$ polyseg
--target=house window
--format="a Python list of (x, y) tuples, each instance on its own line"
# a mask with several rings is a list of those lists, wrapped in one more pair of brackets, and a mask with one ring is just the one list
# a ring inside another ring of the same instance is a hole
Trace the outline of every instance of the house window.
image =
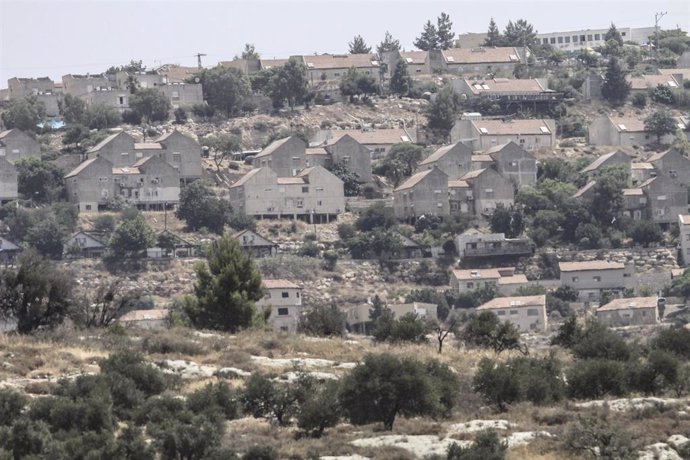
[(278, 315), (281, 316), (287, 316), (289, 313), (289, 309), (286, 307), (280, 307), (282, 308), (278, 308)]
[(678, 172), (674, 170), (669, 170), (669, 176), (673, 178), (676, 178), (678, 176)]
[(542, 40), (542, 44), (547, 45), (548, 43), (548, 38), (543, 38)]
[(600, 40), (601, 37), (600, 34), (595, 34), (594, 38), (596, 41)]
[(601, 277), (599, 276), (593, 276), (593, 280), (596, 282), (601, 282)]
[(122, 152), (121, 155), (123, 157), (128, 157), (129, 153), (127, 152)]
[(592, 41), (593, 37), (591, 34), (588, 34), (587, 37), (587, 41)]
[(118, 100), (119, 104), (120, 105), (124, 105), (124, 96), (119, 96)]
[(570, 43), (570, 36), (566, 36), (565, 39), (565, 43)]
[(284, 298), (288, 298), (289, 296), (289, 292), (285, 291), (281, 292), (281, 297)]
[(573, 43), (577, 43), (578, 41), (578, 37), (579, 36), (576, 35), (572, 36), (572, 39)]
[(320, 200), (317, 201), (317, 206), (322, 206), (322, 201)]
[(90, 211), (92, 208), (92, 206), (87, 204), (86, 206), (85, 204), (85, 209), (86, 211)]
[(664, 195), (659, 195), (657, 198), (658, 201), (664, 201), (666, 200), (666, 196)]
[(518, 315), (518, 310), (510, 310), (510, 315)]
[(520, 138), (522, 139), (519, 139), (519, 143), (522, 145), (524, 145), (526, 140), (524, 138)]
[(315, 189), (317, 192), (322, 191), (325, 189), (321, 186), (317, 186), (316, 188), (315, 186)]
[(557, 43), (556, 42), (556, 38), (555, 37), (551, 37), (550, 39), (550, 43), (553, 44)]
[(539, 312), (538, 309), (528, 309), (527, 311), (527, 315), (530, 316), (539, 316)]
[(340, 75), (340, 73), (334, 73), (335, 78), (336, 77), (339, 77)]
[(579, 282), (579, 277), (572, 277), (572, 282), (576, 283)]
[(474, 284), (472, 282), (468, 282), (466, 285), (467, 288), (470, 289), (474, 288)]
[(558, 37), (558, 43), (561, 44), (563, 43), (563, 37)]
[(498, 310), (497, 312), (497, 316), (505, 316), (506, 314), (507, 313), (503, 310)]
[(585, 42), (585, 35), (580, 35), (580, 40), (578, 41), (582, 42)]
[(307, 186), (303, 186), (302, 189), (302, 193), (309, 193), (309, 187)]
[(99, 182), (103, 183), (104, 182), (108, 182), (108, 177), (99, 177)]
[(300, 293), (298, 290), (296, 293), (296, 298), (299, 298), (300, 297)]
[(297, 209), (298, 208), (304, 208), (303, 199), (299, 198), (295, 200)]

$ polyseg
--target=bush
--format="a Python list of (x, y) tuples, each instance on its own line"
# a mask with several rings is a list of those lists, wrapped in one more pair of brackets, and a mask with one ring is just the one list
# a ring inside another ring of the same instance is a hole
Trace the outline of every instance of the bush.
[(579, 339), (572, 348), (574, 356), (581, 359), (605, 359), (623, 361), (628, 361), (631, 351), (625, 340), (620, 337), (596, 320), (589, 320)]
[(680, 362), (677, 356), (668, 351), (656, 350), (652, 350), (647, 357), (646, 362), (630, 368), (629, 371), (630, 375), (629, 380), (631, 388), (646, 394), (657, 394), (663, 390), (674, 386), (679, 378)]
[(140, 125), (142, 121), (142, 115), (136, 111), (130, 110), (123, 111), (121, 116), (122, 118), (122, 122), (127, 124), (136, 125)]
[[(429, 368), (419, 361), (409, 358), (400, 358), (387, 354), (374, 355), (370, 354), (364, 358), (364, 362), (356, 367), (342, 379), (339, 399), (345, 415), (352, 423), (358, 425), (381, 421), (386, 430), (391, 430), (397, 415), (413, 416), (424, 415), (441, 415), (451, 410), (455, 402), (458, 389), (457, 377), (443, 364), (437, 363), (435, 372), (429, 372)], [(439, 392), (438, 388), (446, 388), (446, 392)]]
[(599, 398), (606, 395), (617, 396), (624, 396), (627, 392), (627, 385), (626, 364), (621, 362), (605, 359), (588, 359), (575, 362), (566, 373), (566, 380), (568, 384), (568, 393), (570, 397), (581, 399), (592, 399)]
[(561, 369), (560, 362), (553, 357), (543, 359), (521, 357), (510, 360), (502, 364), (485, 358), (481, 361), (473, 382), (474, 389), (481, 394), (489, 402), (495, 405), (501, 410), (506, 410), (506, 404), (522, 401), (529, 401), (535, 404), (551, 404), (562, 399), (564, 392), (564, 385), (561, 376)]
[(331, 381), (321, 385), (310, 393), (304, 402), (300, 405), (297, 417), (297, 423), (298, 427), (312, 437), (321, 437), (326, 428), (335, 426), (338, 422), (340, 418), (341, 409), (338, 403), (338, 397), (339, 386), (337, 382)]
[(519, 331), (515, 325), (507, 321), (502, 323), (493, 312), (485, 311), (475, 315), (471, 316), (465, 328), (464, 337), (467, 343), (482, 347), (492, 348), (497, 355), (504, 351), (512, 349), (520, 349), (521, 347)]
[(508, 447), (507, 443), (500, 440), (496, 432), (492, 430), (487, 430), (477, 434), (473, 444), (464, 448), (455, 443), (451, 444), (448, 448), (446, 460), (505, 460)]
[(597, 452), (596, 458), (608, 459), (631, 460), (636, 459), (640, 456), (632, 444), (629, 434), (625, 432), (617, 426), (611, 426), (606, 418), (594, 417), (589, 417), (585, 418), (580, 418), (576, 424), (570, 427), (566, 435), (565, 445), (567, 449), (581, 454), (590, 455), (594, 452)]
[(187, 396), (186, 404), (189, 409), (196, 414), (206, 414), (208, 418), (212, 420), (219, 414), (225, 420), (232, 420), (238, 418), (240, 411), (240, 405), (237, 397), (231, 388), (224, 382), (222, 381), (215, 384), (211, 383)]
[(388, 308), (375, 323), (375, 328), (374, 337), (376, 341), (387, 341), (395, 343), (402, 342), (424, 343), (427, 342), (426, 334), (430, 331), (427, 324), (414, 313), (408, 313), (402, 316), (398, 319), (393, 318), (392, 312)]
[(642, 245), (647, 246), (651, 243), (656, 243), (662, 241), (663, 235), (661, 228), (658, 224), (650, 220), (643, 220), (634, 222), (628, 233), (634, 242)]
[(197, 355), (202, 354), (206, 351), (198, 344), (183, 338), (157, 335), (158, 336), (146, 337), (142, 342), (142, 349), (148, 353), (172, 354), (193, 355)]
[(690, 330), (683, 327), (674, 327), (667, 329), (661, 329), (651, 341), (651, 346), (656, 349), (667, 351), (675, 354), (685, 359), (690, 359)]
[(28, 401), (27, 397), (21, 393), (10, 389), (2, 389), (0, 392), (0, 426), (10, 426), (20, 415), (24, 407)]
[(635, 93), (632, 98), (632, 105), (638, 108), (643, 108), (645, 107), (647, 102), (647, 98), (645, 94), (643, 93)]
[(318, 336), (341, 336), (345, 330), (346, 316), (334, 303), (329, 306), (324, 306), (320, 305), (312, 308), (301, 318), (299, 329), (306, 334)]
[(269, 446), (251, 446), (248, 450), (242, 457), (243, 460), (278, 460), (279, 457), (277, 451), (273, 447)]
[(287, 425), (292, 417), (297, 411), (299, 402), (305, 400), (305, 395), (310, 393), (311, 380), (303, 376), (299, 378), (297, 382), (276, 382), (268, 376), (255, 371), (245, 382), (245, 387), (242, 393), (241, 398), (245, 411), (255, 417), (274, 418), (282, 426)]
[(657, 87), (652, 90), (651, 98), (656, 102), (665, 104), (670, 105), (674, 103), (674, 96), (673, 92), (669, 86), (658, 85)]
[(320, 251), (318, 245), (311, 241), (306, 241), (308, 242), (303, 243), (298, 251), (298, 255), (302, 257), (311, 257), (315, 258), (318, 257)]

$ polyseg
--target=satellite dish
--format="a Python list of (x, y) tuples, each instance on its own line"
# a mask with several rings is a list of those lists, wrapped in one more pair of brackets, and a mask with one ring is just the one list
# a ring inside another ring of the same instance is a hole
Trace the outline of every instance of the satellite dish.
[(198, 83), (200, 82), (200, 78), (199, 77), (195, 77), (194, 81), (196, 82), (194, 83)]

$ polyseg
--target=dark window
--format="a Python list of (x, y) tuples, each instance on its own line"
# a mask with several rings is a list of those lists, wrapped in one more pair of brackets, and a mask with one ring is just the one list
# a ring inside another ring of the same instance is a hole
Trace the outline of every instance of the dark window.
[(600, 40), (601, 37), (600, 34), (595, 34), (595, 40), (598, 40), (596, 41)]
[(282, 298), (288, 298), (289, 296), (289, 292), (282, 292), (281, 295)]
[(551, 37), (550, 39), (550, 43), (553, 44), (557, 43), (556, 42), (556, 38), (555, 37)]
[(558, 42), (559, 44), (563, 43), (563, 37), (558, 37)]
[(278, 308), (278, 315), (281, 316), (285, 316), (289, 314), (289, 312), (288, 308), (284, 307), (282, 308)]

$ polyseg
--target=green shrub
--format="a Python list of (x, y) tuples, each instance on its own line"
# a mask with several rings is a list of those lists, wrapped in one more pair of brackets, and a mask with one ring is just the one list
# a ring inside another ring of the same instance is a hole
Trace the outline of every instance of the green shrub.
[[(430, 373), (429, 368), (419, 361), (409, 358), (400, 358), (387, 354), (369, 354), (364, 358), (364, 362), (356, 367), (342, 379), (338, 398), (345, 415), (352, 423), (358, 425), (381, 421), (386, 430), (391, 430), (397, 416), (440, 415), (447, 413), (455, 402), (458, 389), (457, 377), (451, 371)], [(444, 395), (438, 391), (439, 385), (453, 393)], [(438, 364), (441, 368), (446, 365)]]
[(638, 108), (643, 108), (646, 106), (647, 100), (646, 94), (642, 93), (635, 93), (632, 98), (632, 105)]
[(188, 408), (196, 414), (206, 414), (209, 419), (213, 419), (218, 412), (224, 420), (230, 420), (235, 419), (239, 416), (240, 410), (240, 404), (237, 396), (226, 383), (221, 381), (215, 384), (209, 383), (204, 387), (188, 395), (186, 403)]
[(326, 428), (335, 426), (340, 419), (341, 411), (337, 398), (339, 387), (337, 382), (331, 381), (323, 384), (309, 393), (306, 399), (299, 407), (297, 418), (297, 426), (311, 437), (321, 437)]
[(567, 388), (569, 396), (578, 399), (590, 399), (599, 398), (606, 395), (617, 396), (623, 396), (627, 394), (627, 379), (626, 364), (618, 361), (603, 359), (588, 359), (575, 362), (566, 373)]
[(487, 430), (477, 434), (473, 444), (464, 448), (455, 443), (451, 444), (448, 449), (446, 459), (449, 460), (505, 460), (508, 447), (506, 442), (500, 440), (496, 432), (492, 430)]
[(595, 358), (625, 361), (629, 359), (631, 351), (626, 341), (602, 324), (595, 320), (588, 321), (579, 338), (572, 348), (574, 356), (581, 359), (595, 359)]
[(679, 377), (680, 361), (677, 356), (668, 351), (658, 350), (652, 350), (648, 355), (645, 362), (637, 365), (628, 367), (630, 387), (646, 394), (657, 394), (667, 388), (670, 388), (675, 386)]
[(201, 345), (185, 339), (176, 337), (161, 335), (146, 337), (142, 342), (142, 349), (148, 353), (172, 354), (193, 355), (199, 355), (204, 353), (205, 351)]
[(661, 350), (668, 351), (686, 359), (690, 359), (690, 330), (683, 327), (671, 327), (673, 328), (663, 329), (658, 332), (651, 342), (651, 347)]
[(242, 458), (244, 460), (278, 460), (278, 453), (273, 447), (269, 446), (252, 446), (244, 455)]
[(517, 357), (504, 363), (500, 363), (486, 358), (482, 359), (473, 381), (473, 388), (479, 393), (490, 403), (497, 406), (499, 410), (505, 410), (507, 404), (523, 401), (529, 401), (535, 404), (551, 404), (562, 399), (564, 392), (564, 386), (561, 376), (561, 369), (560, 362), (553, 357), (542, 359), (522, 357)]
[(23, 394), (11, 389), (0, 389), (0, 426), (10, 426), (18, 418), (29, 399)]
[(345, 332), (346, 316), (334, 303), (329, 306), (318, 305), (312, 308), (300, 319), (299, 330), (307, 334), (317, 336), (340, 336)]

